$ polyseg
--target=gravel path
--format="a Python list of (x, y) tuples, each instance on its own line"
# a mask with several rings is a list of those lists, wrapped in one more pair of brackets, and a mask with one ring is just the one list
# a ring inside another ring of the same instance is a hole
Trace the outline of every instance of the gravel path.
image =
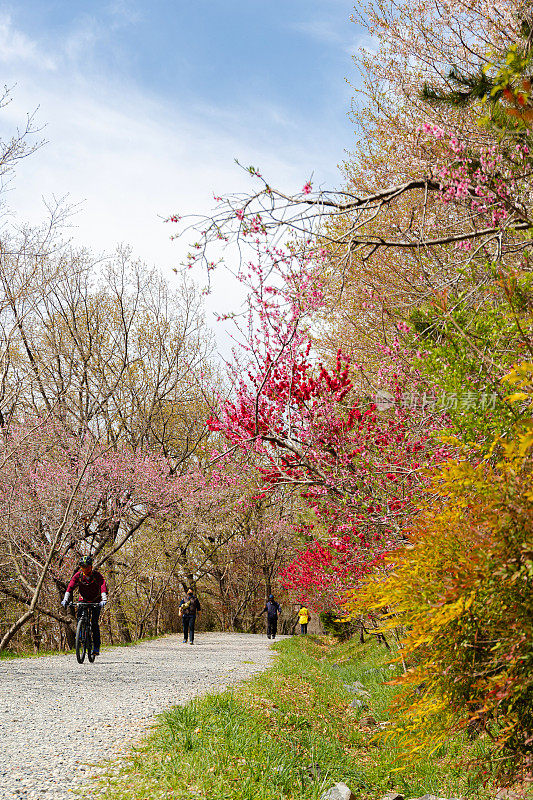
[(127, 648), (104, 649), (94, 664), (78, 665), (74, 655), (7, 660), (0, 662), (0, 800), (30, 799), (63, 800), (75, 797), (75, 790), (86, 782), (92, 771), (90, 764), (117, 755), (143, 734), (155, 715), (173, 703), (183, 704), (195, 696), (233, 684), (268, 666), (272, 656), (266, 636), (247, 634), (200, 633), (192, 647), (182, 643), (181, 637), (171, 636)]

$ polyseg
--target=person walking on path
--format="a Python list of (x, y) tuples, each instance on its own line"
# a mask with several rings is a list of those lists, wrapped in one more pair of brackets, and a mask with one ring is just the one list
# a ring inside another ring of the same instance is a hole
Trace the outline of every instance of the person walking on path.
[[(93, 557), (84, 555), (79, 562), (79, 569), (72, 577), (68, 585), (61, 604), (66, 608), (74, 591), (78, 589), (82, 601), (86, 603), (98, 603), (98, 606), (89, 607), (93, 640), (93, 652), (95, 656), (100, 654), (101, 638), (100, 634), (99, 621), (100, 614), (107, 601), (107, 587), (104, 576), (98, 571), (93, 569)], [(81, 608), (78, 608), (78, 617), (81, 613)]]
[(275, 639), (277, 631), (278, 616), (281, 612), (281, 607), (274, 599), (273, 595), (271, 593), (267, 600), (265, 607), (261, 613), (267, 613), (267, 639)]
[(307, 626), (310, 618), (309, 615), (308, 610), (304, 605), (300, 605), (299, 613), (300, 635), (307, 635)]
[(187, 643), (188, 640), (191, 645), (194, 643), (194, 637), (196, 616), (200, 613), (201, 609), (199, 601), (192, 588), (188, 588), (186, 597), (180, 602), (178, 614), (182, 617), (183, 625), (183, 642)]

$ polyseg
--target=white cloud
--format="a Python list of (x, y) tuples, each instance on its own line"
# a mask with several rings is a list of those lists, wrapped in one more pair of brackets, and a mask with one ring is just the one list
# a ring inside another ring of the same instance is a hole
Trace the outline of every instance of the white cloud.
[(68, 62), (76, 63), (86, 58), (92, 51), (95, 45), (102, 37), (104, 33), (104, 29), (93, 17), (85, 15), (79, 20), (74, 28), (68, 34), (61, 46), (62, 54)]
[(114, 20), (114, 24), (118, 26), (136, 24), (141, 21), (143, 15), (131, 0), (115, 0), (108, 4), (107, 11)]
[(320, 41), (330, 44), (341, 44), (345, 41), (345, 37), (341, 36), (338, 30), (336, 30), (332, 21), (327, 19), (316, 19), (301, 22), (294, 25), (294, 29)]
[[(179, 245), (167, 243), (168, 230), (161, 223), (158, 215), (166, 216), (172, 212), (208, 211), (213, 203), (212, 194), (250, 189), (252, 181), (234, 165), (234, 157), (263, 168), (277, 182), (297, 189), (313, 167), (313, 156), (307, 149), (307, 157), (294, 162), (294, 143), (286, 141), (286, 150), (269, 149), (262, 131), (260, 144), (256, 143), (244, 117), (232, 120), (230, 111), (226, 109), (220, 114), (213, 108), (206, 119), (168, 110), (158, 102), (129, 88), (93, 86), (78, 80), (64, 84), (56, 82), (52, 90), (18, 82), (9, 111), (9, 119), (21, 118), (39, 102), (39, 118), (46, 121), (46, 146), (18, 166), (14, 190), (9, 199), (22, 215), (37, 217), (40, 204), (39, 197), (69, 193), (74, 200), (84, 199), (85, 209), (77, 222), (89, 245), (107, 249), (116, 241), (131, 241), (144, 258), (163, 258), (168, 265), (176, 261)], [(276, 113), (267, 108), (260, 117), (263, 124)]]
[(349, 13), (344, 18), (337, 10), (334, 14), (315, 17), (293, 24), (293, 29), (319, 42), (338, 47), (343, 52), (350, 57), (358, 52), (361, 40), (361, 29), (356, 24)]
[(36, 42), (31, 39), (22, 32), (15, 29), (10, 14), (0, 14), (0, 62), (12, 66), (28, 65), (46, 70), (55, 70), (56, 62), (50, 55), (43, 52)]
[[(83, 202), (72, 232), (73, 240), (98, 252), (112, 252), (118, 242), (132, 245), (135, 255), (167, 272), (184, 258), (190, 242), (170, 242), (171, 227), (161, 220), (173, 213), (208, 213), (213, 205), (213, 194), (249, 190), (254, 184), (234, 163), (234, 157), (260, 168), (272, 184), (294, 191), (299, 190), (314, 169), (316, 183), (334, 180), (338, 142), (332, 137), (330, 154), (320, 132), (310, 125), (306, 132), (286, 110), (258, 103), (255, 107), (209, 106), (202, 102), (181, 108), (116, 79), (83, 73), (75, 57), (70, 69), (51, 71), (41, 59), (38, 47), (8, 22), (0, 31), (11, 43), (12, 52), (24, 56), (11, 62), (12, 83), (16, 83), (12, 101), (0, 114), (0, 137), (7, 138), (28, 113), (39, 107), (38, 120), (46, 124), (45, 134), (48, 144), (18, 165), (12, 191), (8, 193), (7, 202), (21, 219), (36, 223), (43, 217), (42, 198), (68, 195), (73, 203)], [(208, 300), (208, 310), (229, 311), (239, 292), (228, 290), (228, 282), (216, 280), (214, 296)], [(90, 24), (85, 35), (78, 38), (77, 49), (91, 47)], [(76, 56), (75, 38), (71, 37), (64, 53)], [(205, 275), (198, 275), (199, 282), (205, 283)]]

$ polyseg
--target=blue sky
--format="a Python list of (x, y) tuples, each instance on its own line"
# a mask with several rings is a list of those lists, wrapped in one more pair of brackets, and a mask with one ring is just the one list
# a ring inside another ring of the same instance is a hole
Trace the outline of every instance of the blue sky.
[(342, 79), (350, 69), (349, 58), (355, 38), (355, 26), (348, 21), (353, 5), (349, 0), (249, 0), (245, 2), (218, 0), (127, 2), (35, 2), (19, 0), (11, 5), (0, 4), (3, 15), (9, 17), (13, 27), (34, 42), (40, 51), (47, 51), (58, 64), (67, 62), (107, 78), (128, 81), (179, 105), (202, 102), (214, 104), (257, 104), (258, 100), (319, 119), (342, 111), (349, 96)]
[(42, 198), (67, 195), (81, 204), (72, 233), (74, 239), (98, 251), (109, 251), (118, 242), (131, 243), (138, 256), (167, 270), (182, 258), (181, 245), (169, 242), (169, 229), (160, 218), (175, 212), (208, 211), (214, 195), (244, 189), (248, 184), (232, 159), (256, 165), (274, 184), (297, 192), (313, 172), (317, 183), (339, 183), (337, 166), (353, 143), (353, 125), (347, 118), (352, 90), (345, 80), (355, 78), (351, 57), (364, 38), (351, 19), (353, 0), (187, 0), (111, 0), (91, 2), (56, 0), (19, 0), (9, 4), (0, 1), (0, 83), (13, 86), (12, 103), (0, 113), (0, 135), (5, 137), (36, 107), (48, 144), (20, 165), (7, 201), (20, 218), (36, 222), (42, 215)]

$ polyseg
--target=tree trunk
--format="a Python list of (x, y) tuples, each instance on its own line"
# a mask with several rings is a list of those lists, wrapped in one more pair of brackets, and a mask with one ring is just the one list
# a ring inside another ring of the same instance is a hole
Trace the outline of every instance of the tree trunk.
[(67, 623), (61, 622), (61, 629), (65, 637), (66, 641), (66, 649), (73, 649), (75, 646), (75, 632), (73, 628)]
[(107, 621), (107, 625), (109, 644), (112, 645), (114, 644), (113, 631), (111, 620), (111, 616), (112, 615), (108, 614), (106, 615)]
[(3, 638), (0, 642), (0, 652), (4, 649), (14, 636), (29, 620), (33, 618), (34, 614), (34, 610), (29, 610), (22, 615), (17, 621), (6, 633)]
[(37, 615), (35, 619), (31, 626), (31, 634), (34, 652), (39, 652), (41, 644), (42, 636), (40, 630), (39, 619)]
[(161, 614), (161, 610), (163, 602), (163, 598), (162, 597), (160, 601), (157, 605), (156, 609), (155, 630), (155, 635), (158, 636), (159, 634), (160, 618)]
[(266, 597), (267, 599), (271, 593), (272, 595), (271, 576), (271, 569), (265, 565), (262, 569), (264, 577), (265, 583), (265, 591)]
[(109, 591), (113, 599), (113, 606), (115, 619), (117, 624), (120, 642), (128, 644), (133, 641), (128, 621), (119, 596), (116, 590), (116, 572), (114, 555), (107, 559), (108, 578), (107, 582)]

